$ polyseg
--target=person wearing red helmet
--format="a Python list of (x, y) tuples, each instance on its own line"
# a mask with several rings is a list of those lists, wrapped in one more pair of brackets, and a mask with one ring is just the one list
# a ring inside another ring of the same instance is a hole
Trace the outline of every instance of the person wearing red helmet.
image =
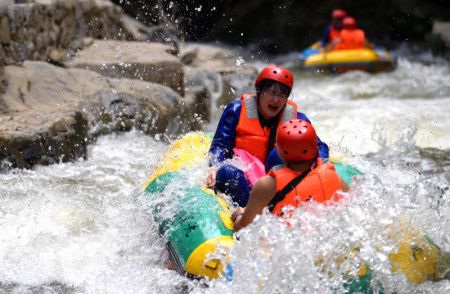
[(317, 144), (317, 135), (312, 125), (307, 120), (295, 119), (284, 123), (278, 129), (276, 139), (277, 150), (284, 161), (283, 165), (276, 166), (265, 176), (259, 179), (254, 185), (246, 208), (240, 208), (233, 214), (234, 230), (237, 231), (251, 223), (256, 216), (262, 213), (266, 206), (272, 213), (279, 216), (288, 217), (292, 214), (293, 210), (304, 202), (312, 200), (317, 202), (326, 204), (327, 202), (339, 199), (336, 192), (340, 190), (347, 191), (348, 187), (344, 180), (339, 177), (332, 163), (323, 161), (318, 157)]
[[(274, 147), (277, 128), (283, 122), (298, 118), (309, 121), (304, 113), (298, 112), (296, 103), (288, 99), (294, 83), (293, 74), (288, 70), (275, 65), (271, 65), (264, 68), (259, 74), (255, 82), (256, 94), (245, 94), (228, 105), (220, 118), (209, 152), (210, 168), (207, 178), (207, 186), (213, 187), (216, 191), (230, 195), (233, 201), (242, 206), (246, 206), (251, 187), (258, 178), (264, 175), (269, 168), (281, 161)], [(320, 158), (328, 159), (328, 146), (318, 138), (316, 145)], [(251, 166), (250, 173), (248, 167)]]
[(340, 50), (347, 50), (365, 48), (370, 46), (366, 41), (364, 31), (358, 28), (356, 20), (352, 17), (348, 16), (343, 19), (343, 28), (338, 39), (332, 43), (329, 47), (329, 49)]
[(326, 27), (325, 31), (321, 40), (321, 44), (323, 48), (324, 48), (334, 40), (339, 37), (342, 27), (343, 23), (342, 25), (343, 20), (347, 15), (346, 11), (342, 9), (334, 9), (331, 15), (332, 17), (331, 24)]

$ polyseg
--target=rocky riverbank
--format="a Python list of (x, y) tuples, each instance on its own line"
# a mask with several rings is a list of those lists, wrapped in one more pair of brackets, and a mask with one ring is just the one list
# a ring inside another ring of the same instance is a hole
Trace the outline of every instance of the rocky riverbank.
[(119, 6), (104, 0), (53, 0), (15, 1), (7, 0), (0, 3), (0, 169), (12, 167), (30, 168), (36, 164), (46, 164), (86, 157), (86, 146), (98, 136), (116, 131), (125, 131), (135, 128), (150, 135), (163, 134), (169, 136), (201, 128), (202, 121), (208, 120), (218, 105), (212, 103), (225, 104), (242, 92), (250, 88), (256, 74), (256, 69), (240, 64), (238, 54), (234, 51), (208, 45), (186, 44), (179, 41), (176, 35), (159, 27), (150, 27), (142, 24), (124, 14)]

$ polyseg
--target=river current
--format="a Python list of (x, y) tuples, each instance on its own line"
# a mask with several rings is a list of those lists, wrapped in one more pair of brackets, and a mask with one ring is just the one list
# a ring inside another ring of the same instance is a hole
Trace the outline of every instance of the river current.
[[(312, 204), (299, 209), (293, 219), (293, 229), (289, 230), (270, 215), (263, 215), (240, 234), (240, 241), (231, 253), (234, 264), (233, 281), (193, 281), (165, 268), (164, 242), (146, 209), (146, 198), (139, 189), (157, 165), (168, 144), (156, 138), (146, 136), (137, 131), (101, 137), (89, 147), (87, 160), (36, 167), (32, 170), (10, 170), (0, 176), (0, 293), (242, 293), (343, 293), (341, 269), (335, 269), (326, 278), (317, 265), (317, 256), (329, 261), (348, 253), (351, 248), (358, 247), (360, 252), (345, 261), (343, 267), (353, 271), (363, 262), (373, 270), (373, 284), (386, 293), (449, 293), (450, 280), (413, 285), (400, 273), (392, 273), (387, 255), (396, 250), (399, 232), (404, 228), (412, 228), (431, 238), (442, 250), (450, 252), (450, 66), (444, 62), (425, 63), (400, 58), (396, 71), (374, 75), (360, 72), (352, 72), (338, 76), (327, 76), (297, 73), (293, 99), (312, 121), (321, 139), (328, 143), (334, 155), (342, 157), (365, 174), (354, 181), (353, 186), (342, 205), (327, 207)], [(206, 173), (206, 169), (190, 175), (192, 182), (200, 182)], [(206, 126), (207, 131), (215, 128), (216, 121)]]

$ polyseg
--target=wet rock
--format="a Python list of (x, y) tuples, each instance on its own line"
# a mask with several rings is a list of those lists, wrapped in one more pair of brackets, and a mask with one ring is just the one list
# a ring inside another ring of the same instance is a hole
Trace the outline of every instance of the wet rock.
[(96, 92), (85, 109), (94, 118), (89, 120), (94, 122), (92, 133), (96, 135), (108, 133), (112, 131), (127, 131), (134, 127), (148, 134), (166, 133), (168, 125), (176, 116), (179, 112), (183, 111), (183, 99), (177, 94), (169, 88), (159, 85), (136, 80), (118, 79), (110, 79), (110, 83), (112, 87), (111, 91)]
[(26, 168), (30, 168), (36, 164), (48, 164), (61, 161), (64, 162), (86, 156), (86, 141), (88, 130), (87, 118), (80, 112), (73, 111), (65, 112), (57, 112), (49, 110), (38, 112), (32, 111), (28, 111), (12, 114), (14, 115), (0, 115), (0, 161), (8, 161), (13, 167)]
[(255, 91), (254, 82), (257, 76), (257, 71), (250, 73), (251, 72), (243, 73), (229, 73), (223, 76), (224, 92), (220, 97), (217, 102), (216, 107), (219, 107), (223, 105), (227, 105), (235, 99), (239, 97), (243, 94), (250, 93), (254, 93)]
[(61, 49), (55, 49), (50, 52), (49, 59), (48, 61), (51, 63), (58, 65), (62, 65), (63, 64), (63, 60), (65, 56), (65, 51)]
[(186, 66), (185, 69), (185, 78), (184, 83), (185, 87), (186, 99), (189, 105), (192, 105), (193, 113), (197, 115), (202, 119), (208, 121), (211, 119), (212, 109), (214, 109), (216, 103), (222, 95), (223, 91), (223, 80), (221, 75), (210, 70)]
[(159, 26), (155, 26), (149, 27), (146, 31), (146, 38), (148, 41), (155, 42), (163, 43), (171, 46), (174, 55), (179, 53), (179, 46), (180, 40), (177, 35), (177, 32), (172, 29), (172, 31), (169, 27), (162, 25), (157, 25)]
[[(2, 58), (1, 60), (1, 51), (0, 53), (0, 95), (4, 93), (6, 86), (6, 81), (4, 75), (4, 63)], [(0, 114), (2, 110), (2, 106), (0, 102)]]
[(185, 103), (188, 110), (189, 108), (190, 113), (188, 117), (193, 120), (192, 124), (210, 121), (211, 117), (211, 102), (210, 91), (204, 86), (192, 86), (186, 94), (184, 98)]
[[(76, 158), (86, 156), (86, 145), (97, 136), (115, 131), (124, 131), (134, 128), (141, 130), (147, 134), (166, 133), (179, 130), (180, 115), (188, 113), (183, 98), (169, 88), (161, 85), (137, 80), (107, 78), (91, 71), (75, 68), (65, 69), (43, 62), (27, 61), (21, 66), (5, 66), (5, 78), (8, 82), (5, 91), (0, 97), (0, 160), (6, 160), (14, 166), (28, 168), (36, 164), (47, 164), (60, 161), (72, 160)], [(193, 129), (188, 120), (182, 120), (184, 129)]]
[(3, 16), (0, 21), (0, 41), (1, 43), (6, 45), (10, 44), (11, 40), (11, 34), (10, 32), (11, 30), (9, 22), (9, 18), (7, 16)]
[(107, 41), (96, 40), (92, 45), (80, 51), (79, 55), (72, 60), (64, 64), (68, 67), (85, 68), (109, 77), (135, 79), (161, 84), (171, 88), (180, 95), (184, 95), (183, 78), (183, 65), (176, 56), (170, 54), (172, 47), (159, 43), (135, 42)]
[(189, 43), (183, 47), (181, 52), (196, 52), (195, 57), (191, 62), (191, 65), (196, 67), (210, 70), (221, 74), (230, 73), (236, 72), (236, 59), (239, 58), (238, 54), (231, 50), (226, 49), (221, 47), (209, 45)]
[(450, 22), (434, 21), (432, 31), (429, 39), (430, 43), (433, 53), (446, 56), (450, 58)]
[(191, 47), (184, 48), (180, 53), (179, 51), (179, 56), (182, 62), (187, 65), (191, 65), (197, 57), (198, 52), (198, 48), (196, 47), (191, 46)]
[(210, 45), (198, 44), (186, 44), (182, 49), (180, 53), (181, 57), (188, 61), (191, 66), (186, 71), (187, 78), (186, 87), (192, 84), (197, 85), (201, 84), (206, 86), (215, 104), (213, 107), (219, 107), (227, 104), (237, 98), (243, 93), (254, 92), (253, 84), (257, 74), (257, 69), (251, 66), (246, 65), (245, 60), (235, 51)]
[(76, 50), (80, 40), (86, 37), (101, 39), (132, 40), (151, 40), (151, 30), (138, 22), (125, 17), (121, 8), (110, 1), (102, 0), (46, 0), (14, 1), (0, 0), (0, 47), (5, 54), (6, 64), (20, 63), (25, 60), (47, 60), (52, 50)]

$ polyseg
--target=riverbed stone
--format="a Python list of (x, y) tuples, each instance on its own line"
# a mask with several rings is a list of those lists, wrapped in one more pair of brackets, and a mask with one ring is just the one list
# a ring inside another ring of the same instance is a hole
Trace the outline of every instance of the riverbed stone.
[(450, 22), (434, 21), (432, 31), (429, 38), (431, 47), (433, 52), (434, 53), (450, 57)]
[(86, 156), (84, 144), (88, 143), (99, 135), (117, 131), (125, 131), (135, 128), (147, 134), (167, 133), (170, 126), (170, 131), (180, 131), (174, 126), (181, 125), (186, 129), (190, 127), (188, 121), (180, 119), (180, 114), (187, 113), (184, 99), (170, 88), (157, 84), (137, 80), (108, 78), (89, 70), (74, 68), (65, 69), (44, 62), (28, 61), (21, 66), (5, 66), (6, 90), (0, 97), (0, 141), (3, 149), (0, 153), (0, 160), (7, 160), (13, 166), (29, 168), (35, 164), (53, 163), (59, 160), (71, 160), (77, 157)]
[(46, 110), (42, 111), (28, 111), (7, 115), (0, 115), (0, 160), (3, 166), (8, 164), (12, 167), (25, 168), (30, 168), (36, 164), (48, 164), (58, 162), (65, 162), (86, 156), (88, 126), (86, 117), (80, 112), (76, 111), (63, 111)]
[(177, 57), (171, 54), (172, 47), (161, 43), (137, 42), (107, 41), (95, 40), (92, 45), (81, 50), (77, 56), (64, 64), (69, 67), (85, 68), (99, 73), (105, 76), (116, 78), (121, 78), (136, 79), (161, 84), (171, 88), (180, 95), (184, 95), (183, 78), (183, 65)]
[[(53, 49), (76, 50), (77, 41), (86, 37), (91, 37), (99, 39), (132, 40), (138, 40), (143, 41), (152, 40), (156, 27), (152, 29), (124, 14), (121, 7), (108, 0), (41, 0), (19, 1), (0, 0), (0, 47), (9, 47), (2, 50), (6, 53), (6, 64), (13, 64), (32, 59), (47, 60), (50, 53)], [(29, 51), (28, 43), (35, 43), (37, 38), (40, 43)], [(49, 48), (43, 51), (42, 48)]]
[(11, 37), (9, 19), (7, 16), (3, 16), (0, 21), (0, 42), (7, 45), (8, 44), (11, 42)]
[[(257, 74), (257, 69), (246, 64), (244, 59), (238, 52), (225, 48), (208, 44), (187, 43), (182, 46), (179, 55), (182, 61), (190, 66), (185, 72), (188, 76), (187, 81), (187, 88), (193, 82), (198, 85), (198, 80), (202, 79), (204, 84), (210, 92), (213, 101), (215, 101), (213, 106), (218, 108), (229, 103), (240, 96), (243, 93), (254, 92), (253, 84)], [(218, 78), (211, 79), (212, 74), (218, 75), (219, 82), (210, 83), (214, 80)]]

